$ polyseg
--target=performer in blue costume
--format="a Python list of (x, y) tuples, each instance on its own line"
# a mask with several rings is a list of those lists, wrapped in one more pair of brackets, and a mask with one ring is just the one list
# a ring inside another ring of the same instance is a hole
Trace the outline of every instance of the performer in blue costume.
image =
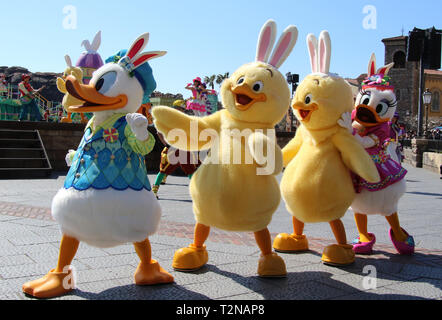
[(137, 39), (129, 50), (122, 51), (108, 60), (109, 62), (94, 73), (89, 85), (83, 84), (73, 76), (66, 77), (66, 88), (69, 94), (85, 102), (80, 106), (69, 106), (69, 112), (90, 112), (94, 114), (87, 126), (81, 142), (77, 150), (68, 152), (67, 163), (72, 164), (64, 185), (53, 199), (52, 206), (53, 217), (59, 223), (63, 236), (61, 241), (58, 265), (43, 278), (23, 284), (23, 292), (36, 297), (47, 298), (62, 295), (72, 290), (74, 286), (66, 286), (68, 280), (74, 278), (69, 267), (76, 253), (80, 241), (99, 247), (111, 247), (130, 242), (134, 244), (140, 262), (134, 276), (135, 283), (139, 285), (148, 285), (173, 282), (173, 277), (152, 258), (149, 236), (157, 231), (161, 215), (161, 209), (148, 181), (144, 158), (153, 148), (155, 141), (147, 129), (148, 123), (147, 118), (136, 112), (142, 103), (144, 98), (152, 93), (156, 86), (148, 60), (164, 55), (167, 52), (159, 51), (141, 53), (148, 41), (148, 34), (144, 34)]

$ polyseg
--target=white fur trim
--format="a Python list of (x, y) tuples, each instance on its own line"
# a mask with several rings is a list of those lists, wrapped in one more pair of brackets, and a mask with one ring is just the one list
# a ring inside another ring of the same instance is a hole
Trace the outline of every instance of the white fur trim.
[(406, 191), (406, 182), (404, 178), (396, 183), (384, 189), (377, 191), (373, 192), (363, 189), (361, 193), (357, 194), (355, 199), (351, 206), (352, 210), (356, 213), (364, 214), (368, 215), (379, 214), (385, 216), (389, 216), (397, 212), (397, 205), (399, 200)]
[(157, 231), (161, 216), (161, 209), (157, 200), (152, 192), (145, 190), (137, 191), (129, 189), (124, 191), (118, 191), (111, 189), (101, 190), (89, 189), (81, 192), (72, 188), (67, 190), (63, 188), (59, 190), (52, 202), (52, 214), (54, 218), (60, 225), (61, 231), (65, 234), (96, 247), (111, 247), (127, 243), (140, 242)]

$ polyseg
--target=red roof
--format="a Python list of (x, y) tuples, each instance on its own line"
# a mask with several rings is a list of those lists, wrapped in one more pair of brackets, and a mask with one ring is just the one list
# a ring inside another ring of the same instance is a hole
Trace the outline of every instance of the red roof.
[(440, 70), (435, 70), (427, 69), (423, 72), (425, 72), (425, 74), (431, 75), (435, 75), (442, 76), (442, 71)]
[(405, 40), (408, 38), (405, 36), (396, 36), (398, 37), (394, 37), (382, 39), (382, 42), (390, 41), (401, 40)]

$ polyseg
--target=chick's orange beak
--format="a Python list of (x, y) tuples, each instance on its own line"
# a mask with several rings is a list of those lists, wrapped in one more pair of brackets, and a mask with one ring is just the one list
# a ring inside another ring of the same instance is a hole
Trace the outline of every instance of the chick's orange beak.
[(355, 120), (362, 125), (366, 127), (372, 127), (382, 123), (387, 122), (390, 120), (388, 119), (381, 119), (380, 117), (374, 108), (370, 106), (361, 104), (356, 107), (356, 111)]
[(301, 102), (295, 102), (294, 104), (293, 102), (292, 108), (295, 110), (297, 110), (301, 118), (301, 121), (307, 122), (310, 120), (312, 113), (318, 109), (318, 105), (315, 103), (311, 103), (307, 105), (305, 103)]
[(256, 93), (250, 89), (250, 87), (246, 84), (242, 84), (231, 89), (234, 95), (235, 101), (235, 107), (241, 111), (245, 111), (249, 109), (254, 103), (259, 102), (263, 102), (267, 101), (267, 96), (263, 93)]
[(66, 89), (68, 93), (79, 100), (84, 101), (83, 105), (74, 106), (70, 106), (68, 112), (94, 112), (108, 110), (114, 110), (122, 108), (127, 104), (127, 95), (120, 95), (116, 97), (110, 97), (103, 95), (96, 90), (94, 86), (81, 84), (79, 82), (76, 78), (72, 76), (68, 76), (66, 79)]

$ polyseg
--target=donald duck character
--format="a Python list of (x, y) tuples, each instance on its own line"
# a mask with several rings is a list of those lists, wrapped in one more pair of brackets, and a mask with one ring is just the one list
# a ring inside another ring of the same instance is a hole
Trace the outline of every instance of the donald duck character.
[(96, 71), (88, 86), (72, 76), (66, 77), (66, 88), (70, 95), (84, 101), (82, 105), (69, 107), (69, 112), (92, 112), (93, 116), (86, 127), (85, 133), (77, 150), (68, 152), (67, 161), (71, 166), (64, 184), (54, 198), (52, 204), (52, 215), (60, 225), (62, 236), (57, 267), (42, 278), (23, 284), (23, 290), (26, 294), (40, 298), (50, 298), (65, 294), (74, 288), (74, 280), (70, 266), (81, 240), (93, 246), (104, 248), (132, 242), (141, 261), (136, 270), (134, 278), (137, 285), (148, 285), (174, 282), (173, 277), (161, 267), (152, 257), (148, 237), (157, 231), (161, 215), (161, 209), (148, 181), (144, 158), (154, 147), (155, 139), (147, 130), (148, 121), (143, 115), (135, 113), (145, 96), (151, 94), (156, 86), (152, 71), (147, 61), (165, 55), (164, 51), (141, 53), (148, 41), (149, 33), (140, 36), (128, 51), (121, 51), (108, 63)]

